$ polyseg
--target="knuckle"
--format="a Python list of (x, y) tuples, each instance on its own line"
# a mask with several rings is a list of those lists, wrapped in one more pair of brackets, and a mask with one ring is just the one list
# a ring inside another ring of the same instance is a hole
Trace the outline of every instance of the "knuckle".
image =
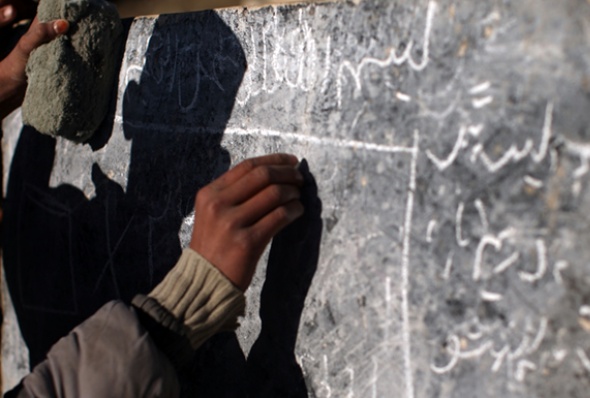
[(275, 210), (274, 215), (277, 222), (282, 222), (289, 219), (289, 212), (286, 206), (280, 206)]
[(289, 163), (291, 160), (291, 156), (287, 154), (283, 153), (279, 153), (278, 156), (279, 161), (282, 163)]
[(208, 199), (210, 195), (210, 189), (207, 187), (203, 188), (197, 192), (195, 200), (195, 206), (197, 207), (201, 207), (206, 203), (208, 202)]
[(249, 172), (253, 170), (257, 167), (257, 163), (256, 159), (252, 158), (249, 159), (247, 159), (240, 163), (238, 167), (239, 167), (244, 170), (242, 171)]
[(279, 156), (279, 161), (284, 164), (289, 165), (293, 165), (297, 163), (297, 158), (293, 155), (285, 153), (280, 153)]
[(267, 196), (269, 200), (270, 201), (274, 203), (281, 203), (285, 197), (285, 193), (281, 186), (277, 185), (272, 185), (274, 186), (269, 187), (267, 191)]
[(206, 208), (207, 208), (207, 211), (213, 215), (218, 216), (223, 213), (224, 207), (225, 209), (224, 202), (218, 197), (216, 196), (208, 200)]
[(208, 186), (201, 189), (197, 194), (195, 202), (195, 207), (210, 213), (217, 215), (221, 213), (224, 207), (224, 204), (222, 200), (211, 187)]
[(235, 234), (235, 242), (236, 246), (246, 254), (250, 252), (254, 247), (256, 238), (254, 234), (250, 231), (242, 231)]
[(223, 230), (227, 233), (233, 233), (239, 235), (242, 233), (235, 231), (239, 231), (239, 224), (238, 222), (235, 218), (229, 217), (219, 221)]
[(255, 179), (261, 183), (266, 184), (270, 183), (272, 180), (272, 169), (268, 167), (257, 167), (257, 168), (253, 170), (254, 175)]

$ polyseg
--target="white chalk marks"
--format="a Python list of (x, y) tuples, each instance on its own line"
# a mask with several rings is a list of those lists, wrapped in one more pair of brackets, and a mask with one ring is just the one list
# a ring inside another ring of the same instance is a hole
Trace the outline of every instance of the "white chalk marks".
[[(486, 326), (477, 318), (473, 320), (472, 327), (479, 330), (478, 334), (471, 333), (464, 336), (453, 334), (447, 338), (446, 347), (440, 361), (431, 364), (431, 370), (435, 373), (442, 375), (451, 372), (461, 361), (478, 359), (480, 366), (489, 366), (491, 373), (497, 373), (505, 365), (508, 373), (516, 380), (520, 382), (524, 381), (528, 371), (537, 371), (537, 365), (533, 362), (532, 357), (538, 350), (547, 333), (548, 319), (543, 316), (536, 324), (529, 316), (522, 324), (512, 324), (512, 332), (523, 335), (517, 343), (512, 342), (508, 335), (494, 333), (495, 327)], [(490, 361), (480, 362), (486, 355), (490, 357)]]
[(409, 280), (410, 242), (410, 236), (412, 229), (412, 222), (414, 203), (414, 195), (416, 188), (416, 176), (417, 160), (419, 152), (419, 134), (416, 130), (414, 133), (414, 142), (411, 162), (410, 179), (408, 190), (406, 209), (404, 224), (404, 231), (402, 257), (402, 281), (401, 285), (402, 297), (402, 331), (404, 346), (403, 344), (404, 369), (406, 385), (406, 392), (405, 396), (408, 398), (414, 398), (413, 372), (411, 362), (410, 320), (409, 299), (409, 288), (410, 284)]
[[(384, 57), (367, 56), (359, 60), (340, 59), (341, 50), (335, 47), (333, 38), (330, 34), (320, 37), (314, 32), (309, 22), (303, 15), (304, 9), (299, 9), (299, 22), (296, 27), (290, 30), (285, 29), (279, 20), (279, 13), (274, 13), (274, 21), (261, 30), (253, 27), (245, 28), (243, 44), (248, 50), (248, 69), (236, 100), (240, 106), (246, 105), (250, 100), (263, 94), (271, 94), (282, 88), (292, 89), (307, 92), (321, 87), (323, 91), (331, 81), (335, 83), (335, 96), (339, 108), (341, 108), (345, 84), (351, 84), (356, 92), (361, 91), (364, 83), (363, 74), (370, 66), (385, 69), (394, 66), (406, 65), (414, 71), (423, 71), (429, 63), (430, 51), (430, 40), (437, 3), (431, 0), (425, 12), (423, 37), (419, 46), (411, 39), (400, 49), (390, 48)], [(395, 99), (404, 102), (412, 101), (411, 95), (393, 89)], [(419, 58), (415, 56), (413, 52), (420, 53)], [(243, 26), (238, 26), (238, 30), (244, 30)], [(412, 51), (417, 47), (419, 51)]]
[[(547, 156), (552, 132), (553, 106), (552, 102), (548, 102), (545, 109), (544, 118), (539, 141), (536, 147), (533, 138), (527, 138), (522, 146), (514, 143), (510, 145), (499, 154), (492, 157), (486, 151), (483, 144), (477, 140), (485, 126), (481, 125), (465, 125), (460, 127), (455, 143), (447, 156), (441, 157), (430, 150), (426, 150), (426, 154), (429, 159), (439, 171), (444, 171), (456, 162), (462, 152), (471, 151), (469, 158), (471, 163), (483, 165), (486, 171), (490, 173), (495, 173), (510, 165), (529, 158), (535, 163), (541, 163)], [(587, 170), (587, 161), (590, 157), (590, 151), (583, 146), (567, 142), (567, 149), (579, 156), (582, 163), (576, 174), (585, 174)], [(478, 109), (491, 102), (491, 97), (487, 97), (473, 104)], [(539, 182), (529, 177), (525, 182), (538, 186)]]
[(429, 150), (425, 151), (427, 156), (435, 165), (440, 172), (446, 169), (455, 162), (459, 153), (464, 146), (464, 142), (467, 130), (468, 129), (462, 126), (460, 130), (459, 130), (457, 139), (450, 153), (444, 159), (440, 159), (436, 156)]
[(411, 147), (398, 146), (392, 145), (383, 145), (360, 141), (316, 136), (265, 129), (251, 129), (229, 128), (224, 131), (224, 135), (255, 136), (270, 138), (277, 138), (289, 142), (301, 142), (324, 147), (332, 147), (337, 148), (361, 150), (386, 153), (403, 153), (410, 154), (414, 153), (415, 149)]
[[(342, 103), (342, 84), (347, 81), (347, 76), (350, 76), (355, 85), (357, 91), (362, 90), (362, 81), (361, 76), (364, 69), (370, 65), (374, 65), (382, 68), (386, 68), (394, 65), (399, 66), (407, 63), (412, 70), (421, 71), (428, 65), (429, 59), (429, 46), (433, 20), (437, 5), (434, 1), (431, 1), (428, 6), (422, 46), (422, 57), (420, 62), (415, 61), (411, 54), (414, 43), (410, 40), (404, 49), (398, 55), (396, 49), (390, 49), (388, 56), (382, 59), (370, 57), (365, 58), (357, 64), (347, 60), (343, 61), (339, 67), (337, 73), (336, 81), (337, 85), (337, 98), (338, 106), (341, 107)], [(398, 92), (396, 96), (402, 101), (408, 102), (411, 98), (407, 95)]]
[(590, 157), (590, 144), (577, 142), (571, 140), (565, 139), (565, 148), (567, 152), (579, 158), (580, 164), (578, 168), (574, 171), (574, 175), (576, 178), (580, 178), (586, 175), (590, 169), (589, 165)]

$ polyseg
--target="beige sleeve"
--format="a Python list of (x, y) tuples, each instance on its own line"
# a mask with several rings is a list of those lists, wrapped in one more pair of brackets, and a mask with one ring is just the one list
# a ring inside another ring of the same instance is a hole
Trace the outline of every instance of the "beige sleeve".
[(245, 298), (243, 293), (237, 288), (214, 266), (196, 252), (187, 248), (183, 252), (175, 267), (171, 270), (160, 284), (156, 286), (148, 296), (154, 299), (170, 312), (177, 319), (184, 324), (186, 334), (192, 347), (196, 349), (206, 340), (214, 334), (222, 330), (233, 330), (238, 326), (237, 318), (245, 313)]

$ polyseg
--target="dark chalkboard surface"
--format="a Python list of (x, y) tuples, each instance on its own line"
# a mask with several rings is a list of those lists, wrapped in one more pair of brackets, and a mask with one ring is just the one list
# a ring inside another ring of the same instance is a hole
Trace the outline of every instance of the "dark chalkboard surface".
[(35, 363), (49, 344), (107, 300), (150, 290), (174, 263), (192, 228), (192, 201), (196, 190), (240, 160), (269, 152), (288, 151), (306, 159), (310, 172), (308, 217), (277, 238), (263, 259), (248, 295), (248, 313), (236, 335), (220, 335), (206, 345), (195, 361), (195, 371), (208, 376), (194, 388), (211, 396), (249, 390), (252, 396), (282, 396), (286, 385), (293, 396), (326, 397), (584, 397), (590, 386), (590, 198), (588, 183), (590, 152), (590, 4), (583, 1), (365, 1), (221, 11), (138, 19), (131, 23), (111, 115), (89, 144), (83, 145), (43, 137), (20, 126), (18, 114), (6, 122), (4, 154), (12, 163), (6, 190), (6, 275), (22, 331)]

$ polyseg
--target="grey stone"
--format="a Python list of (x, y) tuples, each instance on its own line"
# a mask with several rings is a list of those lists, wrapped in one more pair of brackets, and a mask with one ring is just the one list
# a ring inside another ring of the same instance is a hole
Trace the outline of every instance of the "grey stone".
[(68, 34), (40, 47), (32, 53), (27, 66), (27, 73), (29, 84), (23, 105), (23, 117), (24, 123), (45, 134), (64, 137), (79, 142), (85, 141), (96, 131), (108, 110), (109, 98), (116, 76), (116, 58), (121, 44), (123, 28), (116, 9), (104, 0), (47, 0), (40, 3), (38, 11), (39, 20), (46, 21), (63, 18), (71, 22), (71, 26)]

